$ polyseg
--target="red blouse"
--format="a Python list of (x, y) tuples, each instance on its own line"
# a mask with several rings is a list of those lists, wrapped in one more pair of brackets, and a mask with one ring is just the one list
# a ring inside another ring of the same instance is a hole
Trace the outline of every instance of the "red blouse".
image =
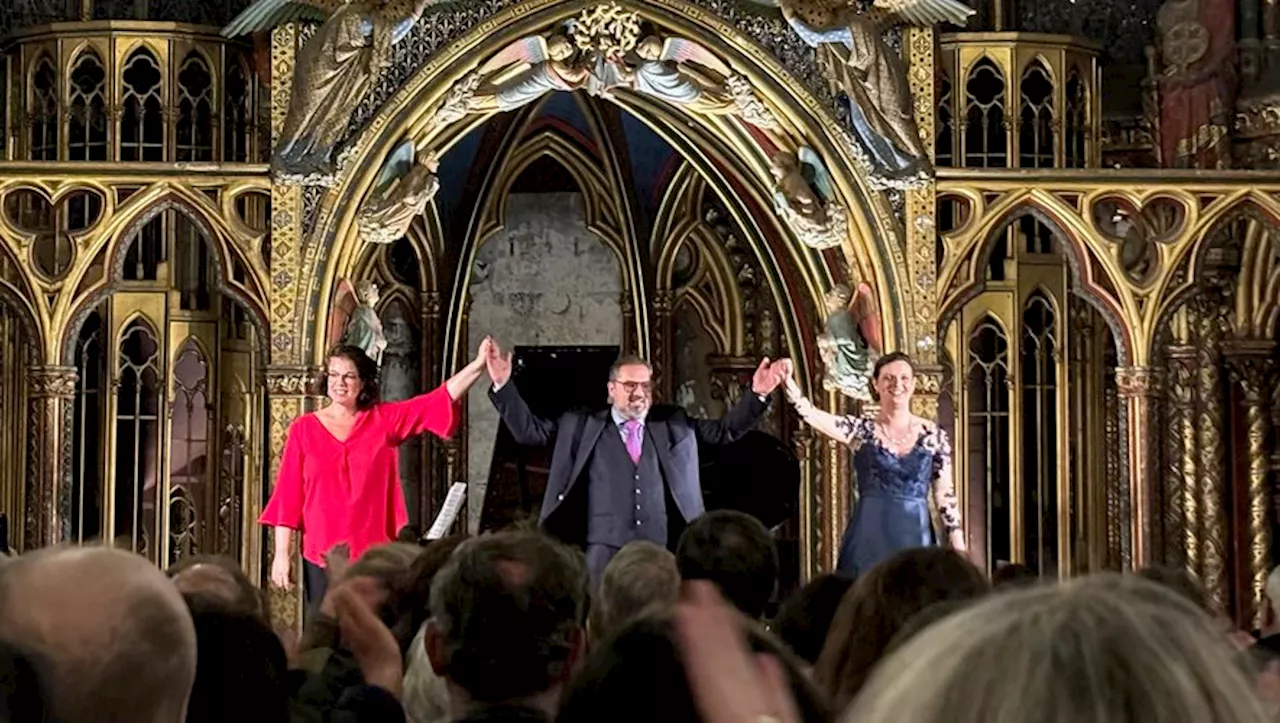
[(433, 391), (405, 401), (378, 404), (358, 414), (346, 440), (340, 441), (311, 413), (298, 417), (289, 429), (273, 494), (258, 522), (262, 524), (303, 531), (303, 558), (323, 567), (323, 555), (343, 541), (350, 546), (350, 557), (353, 561), (371, 547), (394, 540), (399, 530), (409, 522), (398, 472), (398, 446), (407, 439), (428, 431), (445, 438), (454, 432), (458, 420), (455, 403), (444, 384)]

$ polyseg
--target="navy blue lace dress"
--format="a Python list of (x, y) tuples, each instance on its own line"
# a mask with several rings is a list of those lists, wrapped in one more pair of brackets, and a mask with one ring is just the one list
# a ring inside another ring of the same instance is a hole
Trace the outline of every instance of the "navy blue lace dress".
[(858, 576), (899, 550), (937, 544), (927, 496), (932, 492), (945, 535), (960, 528), (958, 506), (951, 478), (951, 448), (945, 432), (934, 424), (926, 423), (913, 448), (901, 456), (884, 446), (876, 434), (873, 419), (845, 417), (836, 422), (853, 452), (853, 465), (859, 498), (843, 537), (837, 569), (840, 574)]

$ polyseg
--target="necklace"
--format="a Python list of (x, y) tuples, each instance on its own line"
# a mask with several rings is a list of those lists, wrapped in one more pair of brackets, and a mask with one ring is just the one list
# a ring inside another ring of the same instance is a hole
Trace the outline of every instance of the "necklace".
[(888, 426), (883, 422), (878, 422), (882, 433), (884, 437), (889, 443), (895, 447), (902, 447), (909, 439), (914, 429), (914, 423), (909, 423), (905, 431), (902, 436), (896, 438), (890, 434)]

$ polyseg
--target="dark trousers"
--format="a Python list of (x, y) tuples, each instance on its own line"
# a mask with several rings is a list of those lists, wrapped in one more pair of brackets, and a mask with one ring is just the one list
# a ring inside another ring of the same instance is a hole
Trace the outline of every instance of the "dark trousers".
[(588, 543), (585, 554), (586, 562), (590, 577), (590, 583), (593, 590), (597, 588), (600, 584), (605, 567), (620, 548), (598, 543)]
[(303, 564), (303, 578), (305, 601), (305, 617), (308, 621), (318, 614), (320, 606), (327, 590), (328, 579), (326, 569), (304, 559)]

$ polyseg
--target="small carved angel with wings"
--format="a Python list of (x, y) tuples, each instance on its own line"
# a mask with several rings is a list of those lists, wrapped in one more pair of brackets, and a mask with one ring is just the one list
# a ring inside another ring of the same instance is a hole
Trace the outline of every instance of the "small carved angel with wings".
[(678, 38), (663, 39), (655, 35), (648, 35), (636, 45), (634, 52), (640, 61), (636, 67), (623, 70), (622, 76), (634, 91), (654, 96), (686, 108), (692, 112), (707, 114), (732, 114), (737, 112), (737, 105), (724, 84), (733, 72), (721, 59), (701, 45), (689, 40)]
[(838, 284), (825, 294), (824, 299), (828, 315), (825, 321), (825, 332), (817, 337), (819, 353), (826, 367), (823, 385), (827, 390), (836, 390), (852, 398), (865, 401), (870, 400), (871, 374), (874, 362), (882, 350), (881, 321), (873, 291), (867, 283), (859, 281), (851, 292), (849, 285)]
[(345, 135), (352, 113), (370, 87), (375, 76), (390, 63), (391, 48), (406, 37), (419, 20), (427, 6), (443, 0), (367, 0), (356, 2), (341, 0), (256, 0), (221, 31), (224, 36), (233, 37), (265, 31), (292, 21), (314, 21), (323, 23), (298, 54), (295, 64), (290, 110), (276, 146), (273, 162), (277, 176), (307, 184), (330, 185), (337, 171), (334, 151)]
[(349, 279), (344, 278), (339, 280), (330, 310), (326, 342), (329, 349), (342, 345), (355, 346), (362, 349), (379, 366), (388, 343), (375, 308), (381, 296), (375, 282), (367, 281), (360, 283), (359, 292)]
[(485, 79), (485, 87), (470, 98), (467, 110), (471, 112), (504, 111), (515, 109), (533, 102), (552, 91), (573, 91), (585, 86), (590, 77), (590, 70), (572, 61), (577, 52), (569, 38), (562, 33), (548, 36), (529, 36), (516, 41), (500, 51), (477, 70), (477, 75)]

